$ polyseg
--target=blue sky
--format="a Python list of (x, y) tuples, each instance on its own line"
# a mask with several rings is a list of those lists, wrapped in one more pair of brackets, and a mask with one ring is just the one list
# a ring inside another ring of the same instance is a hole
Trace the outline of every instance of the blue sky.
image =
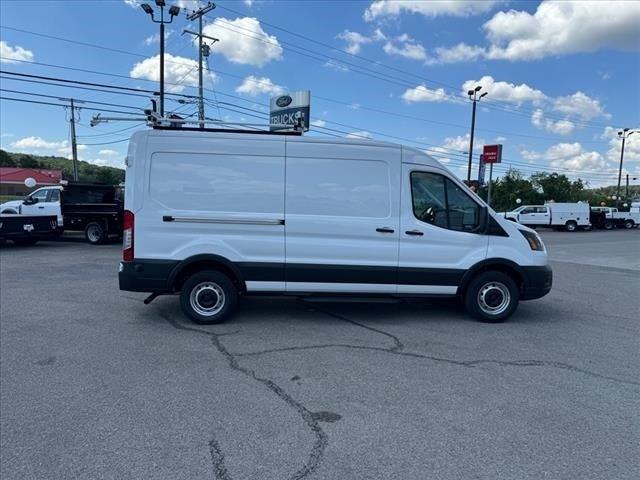
[[(588, 180), (593, 186), (616, 183), (620, 146), (616, 133), (620, 127), (640, 128), (640, 1), (601, 2), (455, 1), (216, 1), (217, 8), (206, 16), (205, 33), (221, 39), (212, 49), (206, 94), (208, 116), (233, 121), (262, 122), (245, 114), (238, 106), (261, 111), (271, 96), (283, 91), (311, 90), (314, 127), (310, 135), (355, 135), (407, 144), (429, 151), (460, 175), (464, 177), (472, 106), (464, 93), (470, 87), (481, 84), (488, 94), (477, 106), (476, 146), (502, 142), (504, 159), (498, 175), (511, 165), (527, 174), (538, 170), (565, 173)], [(6, 1), (0, 2), (2, 71), (156, 90), (158, 74), (158, 28), (133, 0), (81, 1)], [(4, 100), (0, 101), (1, 148), (40, 154), (69, 154), (69, 129), (64, 108)], [(139, 127), (134, 123), (111, 123), (92, 128), (87, 125), (99, 104), (84, 104), (80, 113), (79, 138), (81, 159), (108, 165), (122, 166), (128, 133)], [(16, 92), (75, 98), (119, 105), (101, 108), (129, 111), (148, 106), (147, 98), (19, 81), (7, 73), (0, 81), (3, 97), (60, 103), (55, 99)], [(195, 94), (197, 50), (188, 35), (180, 35), (184, 28), (196, 28), (186, 20), (185, 8), (168, 28), (166, 75), (174, 93)], [(625, 153), (625, 172), (640, 176), (640, 132), (629, 139)], [(168, 109), (191, 115), (196, 106), (168, 101)], [(198, 2), (180, 0), (173, 2), (192, 10)]]

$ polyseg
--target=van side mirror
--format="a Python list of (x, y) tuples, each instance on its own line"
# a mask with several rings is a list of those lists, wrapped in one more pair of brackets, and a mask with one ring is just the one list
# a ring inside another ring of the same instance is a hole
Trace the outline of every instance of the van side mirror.
[(30, 195), (23, 200), (23, 205), (33, 205), (39, 202), (38, 198), (35, 198)]

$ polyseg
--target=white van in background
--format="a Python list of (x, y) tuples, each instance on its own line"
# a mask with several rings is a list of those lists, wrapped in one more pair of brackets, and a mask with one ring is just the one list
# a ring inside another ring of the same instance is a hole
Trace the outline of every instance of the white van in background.
[(219, 323), (234, 311), (239, 296), (253, 294), (387, 296), (459, 296), (472, 316), (488, 322), (504, 321), (515, 311), (519, 300), (535, 299), (548, 294), (553, 279), (544, 245), (534, 231), (499, 217), (440, 163), (419, 150), (388, 143), (351, 139), (328, 139), (285, 134), (220, 132), (192, 129), (158, 128), (133, 134), (129, 147), (126, 166), (123, 260), (119, 272), (120, 290), (151, 292), (146, 304), (159, 294), (179, 293), (183, 312), (197, 323)]
[(587, 230), (591, 228), (590, 217), (590, 209), (589, 204), (585, 202), (567, 203), (550, 202), (543, 205), (528, 205), (522, 206), (510, 212), (506, 212), (501, 215), (510, 220), (515, 221), (523, 225), (534, 227), (538, 226), (561, 227), (567, 231), (572, 232), (580, 228)]

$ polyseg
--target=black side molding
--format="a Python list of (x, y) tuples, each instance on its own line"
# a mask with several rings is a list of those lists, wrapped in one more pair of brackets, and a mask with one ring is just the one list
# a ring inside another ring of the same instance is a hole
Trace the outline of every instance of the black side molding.
[(162, 218), (163, 222), (172, 222), (176, 219), (172, 216), (163, 216)]

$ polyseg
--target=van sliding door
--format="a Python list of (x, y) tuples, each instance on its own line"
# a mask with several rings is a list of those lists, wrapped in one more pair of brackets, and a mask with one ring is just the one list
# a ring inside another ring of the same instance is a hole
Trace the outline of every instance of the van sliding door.
[(398, 148), (344, 144), (317, 143), (287, 140), (285, 217), (286, 223), (286, 292), (368, 293), (395, 293), (398, 257), (400, 152)]

